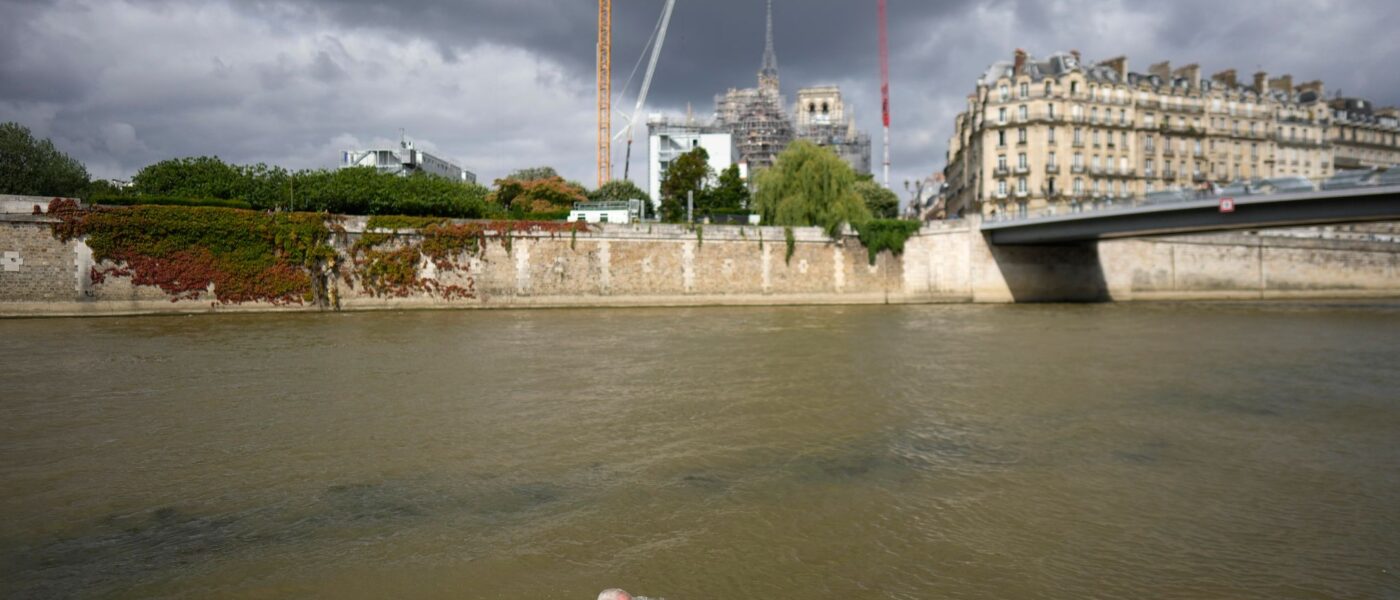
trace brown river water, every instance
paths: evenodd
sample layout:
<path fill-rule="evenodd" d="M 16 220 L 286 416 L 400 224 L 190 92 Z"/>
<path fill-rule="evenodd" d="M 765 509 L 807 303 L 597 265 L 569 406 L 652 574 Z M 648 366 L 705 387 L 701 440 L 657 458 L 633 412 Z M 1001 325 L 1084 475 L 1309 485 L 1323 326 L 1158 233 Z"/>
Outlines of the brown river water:
<path fill-rule="evenodd" d="M 590 600 L 609 586 L 668 600 L 751 598 L 1183 598 L 1400 598 L 1400 303 L 862 307 L 321 314 L 0 321 L 0 598 L 525 598 Z"/>

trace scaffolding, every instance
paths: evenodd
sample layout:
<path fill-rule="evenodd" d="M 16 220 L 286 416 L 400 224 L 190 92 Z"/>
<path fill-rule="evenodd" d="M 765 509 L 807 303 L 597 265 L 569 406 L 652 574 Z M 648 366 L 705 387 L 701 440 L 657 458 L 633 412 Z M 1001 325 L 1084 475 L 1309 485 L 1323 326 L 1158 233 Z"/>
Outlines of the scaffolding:
<path fill-rule="evenodd" d="M 766 89 L 732 89 L 716 98 L 716 122 L 730 131 L 734 138 L 740 161 L 748 164 L 750 171 L 770 167 L 775 163 L 777 157 L 795 138 L 793 125 L 786 115 L 782 98 Z"/>

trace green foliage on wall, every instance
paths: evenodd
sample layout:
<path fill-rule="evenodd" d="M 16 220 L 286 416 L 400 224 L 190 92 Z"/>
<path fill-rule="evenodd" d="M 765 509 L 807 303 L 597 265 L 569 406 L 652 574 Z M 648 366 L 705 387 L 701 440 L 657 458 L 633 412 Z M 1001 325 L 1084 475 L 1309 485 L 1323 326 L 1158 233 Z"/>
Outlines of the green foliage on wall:
<path fill-rule="evenodd" d="M 872 266 L 876 264 L 877 255 L 883 251 L 888 250 L 897 257 L 903 253 L 906 241 L 920 230 L 922 224 L 918 221 L 882 219 L 868 221 L 857 226 L 859 240 L 867 248 L 869 262 Z"/>
<path fill-rule="evenodd" d="M 792 257 L 795 251 L 795 236 L 792 227 L 784 227 L 784 233 L 786 245 L 785 264 L 789 265 Z"/>
<path fill-rule="evenodd" d="M 54 230 L 59 239 L 84 238 L 95 259 L 114 266 L 93 269 L 93 279 L 100 282 L 108 276 L 130 276 L 134 285 L 157 286 L 175 299 L 195 299 L 213 284 L 215 298 L 219 303 L 231 304 L 260 301 L 281 304 L 308 302 L 317 295 L 313 273 L 318 273 L 322 265 L 335 260 L 335 253 L 329 244 L 331 231 L 324 216 L 310 213 L 271 213 L 210 207 L 144 206 L 82 210 L 58 200 L 50 205 L 50 215 L 60 219 Z"/>
<path fill-rule="evenodd" d="M 371 230 L 390 230 L 394 231 L 407 230 L 420 230 L 430 226 L 447 223 L 448 219 L 441 217 L 414 217 L 398 215 L 377 215 L 367 218 L 366 229 Z"/>

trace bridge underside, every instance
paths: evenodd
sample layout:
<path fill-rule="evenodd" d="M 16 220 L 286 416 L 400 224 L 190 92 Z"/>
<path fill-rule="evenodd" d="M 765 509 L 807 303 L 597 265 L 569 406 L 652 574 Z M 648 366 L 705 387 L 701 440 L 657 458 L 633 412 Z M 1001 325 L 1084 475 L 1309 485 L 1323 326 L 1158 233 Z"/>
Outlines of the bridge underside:
<path fill-rule="evenodd" d="M 982 229 L 990 243 L 997 245 L 1061 245 L 1116 238 L 1173 235 L 1193 233 L 1392 220 L 1400 220 L 1400 189 L 1393 188 L 1359 191 L 1353 190 L 1237 199 L 1234 213 L 1222 213 L 1217 199 L 1016 221 L 983 224 Z"/>

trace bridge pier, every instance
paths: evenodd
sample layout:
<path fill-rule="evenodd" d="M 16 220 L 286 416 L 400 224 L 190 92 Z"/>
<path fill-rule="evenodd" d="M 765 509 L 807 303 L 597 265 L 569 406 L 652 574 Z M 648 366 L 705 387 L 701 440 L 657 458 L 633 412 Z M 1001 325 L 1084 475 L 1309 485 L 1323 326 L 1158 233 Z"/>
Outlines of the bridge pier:
<path fill-rule="evenodd" d="M 992 244 L 988 234 L 981 232 L 975 216 L 969 234 L 972 263 L 972 296 L 976 302 L 1104 302 L 1112 299 L 1100 256 L 1098 243 L 1092 242 L 1054 246 L 1021 246 Z"/>

